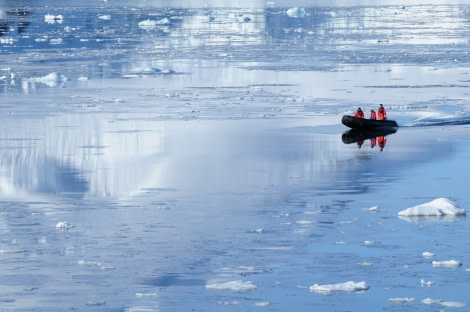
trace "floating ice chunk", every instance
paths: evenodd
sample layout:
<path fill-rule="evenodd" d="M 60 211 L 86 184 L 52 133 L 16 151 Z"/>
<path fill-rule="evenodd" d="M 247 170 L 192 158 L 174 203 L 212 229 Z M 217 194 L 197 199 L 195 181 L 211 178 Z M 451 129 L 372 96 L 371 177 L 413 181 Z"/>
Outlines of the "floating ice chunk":
<path fill-rule="evenodd" d="M 222 290 L 241 291 L 247 291 L 256 290 L 256 287 L 253 282 L 233 281 L 229 281 L 231 282 L 216 283 L 206 284 L 206 289 L 209 290 Z"/>
<path fill-rule="evenodd" d="M 160 20 L 158 20 L 156 21 L 156 25 L 170 25 L 171 23 L 171 22 L 168 18 L 164 18 Z"/>
<path fill-rule="evenodd" d="M 75 227 L 73 226 L 67 221 L 61 221 L 56 224 L 56 229 L 61 230 L 65 230 Z"/>
<path fill-rule="evenodd" d="M 434 304 L 439 304 L 444 301 L 440 299 L 435 299 L 427 298 L 420 301 L 424 304 L 429 304 L 427 305 Z"/>
<path fill-rule="evenodd" d="M 101 270 L 114 270 L 114 266 L 104 265 L 102 263 L 97 261 L 92 261 L 80 260 L 76 263 L 82 266 L 92 267 L 96 267 L 100 269 Z"/>
<path fill-rule="evenodd" d="M 433 216 L 431 217 L 448 216 L 465 215 L 466 213 L 465 209 L 457 208 L 456 206 L 452 201 L 446 198 L 439 198 L 430 202 L 412 207 L 401 211 L 397 214 L 401 217 L 426 217 Z"/>
<path fill-rule="evenodd" d="M 135 296 L 138 297 L 156 297 L 157 295 L 157 293 L 135 293 Z"/>
<path fill-rule="evenodd" d="M 310 287 L 310 291 L 317 292 L 327 293 L 336 292 L 360 292 L 368 290 L 371 287 L 367 285 L 365 281 L 357 282 L 351 281 L 347 281 L 349 282 L 334 284 L 329 284 L 323 285 L 315 284 L 311 286 Z"/>
<path fill-rule="evenodd" d="M 425 282 L 424 279 L 421 279 L 420 283 L 422 286 L 427 285 L 425 286 L 430 286 L 434 285 L 434 282 L 431 281 Z"/>
<path fill-rule="evenodd" d="M 389 298 L 388 301 L 394 303 L 411 303 L 415 301 L 415 298 L 408 298 L 404 297 L 406 298 Z"/>
<path fill-rule="evenodd" d="M 467 306 L 467 303 L 461 302 L 448 301 L 444 301 L 438 304 L 444 307 L 453 308 L 463 308 Z"/>
<path fill-rule="evenodd" d="M 458 267 L 462 265 L 462 263 L 458 261 L 454 260 L 447 260 L 445 261 L 432 261 L 432 266 L 435 267 Z"/>
<path fill-rule="evenodd" d="M 238 301 L 219 301 L 217 302 L 219 305 L 223 305 L 227 306 L 232 305 L 237 305 L 242 304 Z"/>
<path fill-rule="evenodd" d="M 50 39 L 50 44 L 56 45 L 61 44 L 63 43 L 63 39 L 62 38 L 59 38 L 55 39 Z"/>
<path fill-rule="evenodd" d="M 445 301 L 444 301 L 441 299 L 435 299 L 427 298 L 420 301 L 424 304 L 433 305 L 431 304 L 436 304 L 444 307 L 453 308 L 462 308 L 467 306 L 467 303 L 463 302 Z"/>
<path fill-rule="evenodd" d="M 56 86 L 57 86 L 58 81 L 58 77 L 57 73 L 54 72 L 42 77 L 30 78 L 29 81 L 41 83 L 45 84 L 51 87 Z"/>
<path fill-rule="evenodd" d="M 290 17 L 297 18 L 304 17 L 306 13 L 304 8 L 294 7 L 292 8 L 291 8 L 286 11 L 286 15 L 288 15 Z"/>
<path fill-rule="evenodd" d="M 51 24 L 57 23 L 61 24 L 63 21 L 63 17 L 64 16 L 60 15 L 55 16 L 50 14 L 46 14 L 45 17 L 45 22 Z"/>
<path fill-rule="evenodd" d="M 138 27 L 145 30 L 151 30 L 155 28 L 157 23 L 153 20 L 148 19 L 143 21 L 142 21 L 138 23 Z"/>
<path fill-rule="evenodd" d="M 370 266 L 368 267 L 373 266 L 373 263 L 367 262 L 366 262 L 362 262 L 358 263 L 358 265 L 363 266 Z"/>
<path fill-rule="evenodd" d="M 270 302 L 266 301 L 263 301 L 259 302 L 255 302 L 255 304 L 253 305 L 261 307 L 265 307 L 270 305 Z"/>
<path fill-rule="evenodd" d="M 1 38 L 0 41 L 1 44 L 12 44 L 14 43 L 14 39 L 12 38 Z"/>
<path fill-rule="evenodd" d="M 378 212 L 379 210 L 379 206 L 372 206 L 374 207 L 367 208 L 363 208 L 363 211 L 368 212 Z"/>
<path fill-rule="evenodd" d="M 429 252 L 423 252 L 422 254 L 424 258 L 425 258 L 429 259 L 434 258 L 435 255 L 433 253 Z"/>
<path fill-rule="evenodd" d="M 102 15 L 98 15 L 98 19 L 105 20 L 111 20 L 111 15 L 105 14 L 100 14 Z"/>
<path fill-rule="evenodd" d="M 295 222 L 299 225 L 310 225 L 315 223 L 314 221 L 308 220 L 299 220 Z"/>

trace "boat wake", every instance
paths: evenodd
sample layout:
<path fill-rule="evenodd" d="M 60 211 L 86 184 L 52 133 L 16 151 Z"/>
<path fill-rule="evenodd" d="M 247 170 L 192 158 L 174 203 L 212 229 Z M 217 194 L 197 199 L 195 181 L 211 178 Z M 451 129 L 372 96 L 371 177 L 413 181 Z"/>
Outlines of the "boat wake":
<path fill-rule="evenodd" d="M 428 117 L 422 118 L 415 120 L 401 126 L 410 127 L 435 126 L 452 125 L 470 125 L 470 113 L 466 113 L 461 115 L 456 115 L 445 117 Z"/>

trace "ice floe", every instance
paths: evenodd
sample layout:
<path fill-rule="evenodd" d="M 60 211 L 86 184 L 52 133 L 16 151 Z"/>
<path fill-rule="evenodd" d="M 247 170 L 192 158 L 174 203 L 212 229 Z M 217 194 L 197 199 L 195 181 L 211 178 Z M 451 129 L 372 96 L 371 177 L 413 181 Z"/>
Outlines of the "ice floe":
<path fill-rule="evenodd" d="M 304 17 L 306 13 L 304 8 L 294 7 L 292 8 L 288 8 L 290 9 L 286 10 L 286 14 L 287 16 L 295 18 Z"/>
<path fill-rule="evenodd" d="M 444 307 L 453 308 L 462 308 L 467 306 L 467 303 L 463 302 L 445 301 L 438 299 L 427 298 L 420 301 L 424 304 L 432 305 L 434 304 L 439 305 Z"/>
<path fill-rule="evenodd" d="M 465 215 L 466 211 L 463 209 L 456 206 L 454 202 L 446 198 L 439 198 L 430 202 L 419 205 L 403 210 L 398 213 L 399 217 L 407 218 L 422 217 L 435 217 L 454 216 Z"/>
<path fill-rule="evenodd" d="M 357 282 L 352 281 L 348 281 L 348 282 L 333 284 L 327 284 L 323 285 L 315 284 L 309 287 L 310 291 L 323 293 L 340 292 L 362 292 L 367 290 L 371 287 L 367 285 L 365 281 Z"/>
<path fill-rule="evenodd" d="M 434 258 L 435 255 L 433 253 L 429 252 L 423 252 L 422 254 L 424 258 L 425 258 L 429 259 Z"/>
<path fill-rule="evenodd" d="M 157 27 L 158 26 L 171 25 L 171 21 L 167 18 L 164 18 L 160 20 L 149 20 L 151 19 L 144 20 L 138 23 L 138 27 L 145 30 L 151 30 Z"/>
<path fill-rule="evenodd" d="M 60 15 L 55 16 L 50 14 L 46 14 L 45 17 L 45 22 L 50 24 L 59 23 L 57 24 L 62 24 L 63 22 L 63 17 L 64 16 Z"/>
<path fill-rule="evenodd" d="M 218 283 L 220 282 L 210 283 L 206 284 L 206 289 L 209 290 L 221 290 L 240 291 L 247 291 L 256 290 L 256 286 L 253 282 L 247 281 L 249 282 L 245 282 L 238 280 L 239 281 L 222 282 Z"/>
<path fill-rule="evenodd" d="M 424 279 L 421 279 L 420 283 L 422 287 L 423 286 L 430 286 L 434 285 L 434 282 L 430 281 L 424 281 Z"/>
<path fill-rule="evenodd" d="M 96 261 L 93 261 L 81 260 L 76 263 L 81 266 L 92 267 L 96 267 L 100 269 L 101 270 L 114 270 L 114 267 L 109 265 L 105 265 L 100 262 Z"/>
<path fill-rule="evenodd" d="M 459 261 L 455 260 L 448 260 L 444 261 L 432 261 L 432 266 L 435 267 L 445 267 L 449 268 L 454 267 L 458 267 L 462 265 L 463 264 Z"/>
<path fill-rule="evenodd" d="M 61 230 L 65 230 L 75 227 L 72 225 L 67 221 L 61 221 L 56 224 L 56 229 Z"/>
<path fill-rule="evenodd" d="M 28 81 L 36 83 L 41 83 L 46 85 L 50 87 L 54 87 L 58 85 L 58 83 L 66 82 L 67 78 L 66 77 L 62 75 L 58 75 L 57 73 L 53 72 L 45 76 L 39 77 L 29 78 Z"/>
<path fill-rule="evenodd" d="M 389 298 L 388 301 L 394 303 L 411 303 L 415 302 L 415 298 L 409 298 L 406 297 L 402 298 Z"/>
<path fill-rule="evenodd" d="M 361 209 L 365 212 L 378 212 L 379 210 L 379 206 L 372 206 L 374 207 L 366 208 Z"/>
<path fill-rule="evenodd" d="M 107 14 L 100 14 L 102 15 L 98 15 L 98 19 L 105 20 L 111 20 L 111 15 Z"/>

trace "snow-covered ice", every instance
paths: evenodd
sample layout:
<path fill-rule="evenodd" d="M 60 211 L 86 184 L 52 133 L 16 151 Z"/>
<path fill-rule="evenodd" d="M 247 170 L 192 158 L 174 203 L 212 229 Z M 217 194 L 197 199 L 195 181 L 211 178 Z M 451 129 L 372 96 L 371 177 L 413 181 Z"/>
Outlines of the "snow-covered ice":
<path fill-rule="evenodd" d="M 436 260 L 432 261 L 432 266 L 435 267 L 446 267 L 450 268 L 459 267 L 463 264 L 459 261 L 455 260 L 451 260 L 435 261 Z"/>
<path fill-rule="evenodd" d="M 239 280 L 238 281 L 220 282 L 209 283 L 206 285 L 206 289 L 209 290 L 221 290 L 240 291 L 252 291 L 257 289 L 256 285 L 252 282 L 248 281 L 246 282 Z"/>
<path fill-rule="evenodd" d="M 324 285 L 315 284 L 309 287 L 310 291 L 315 292 L 325 293 L 338 292 L 360 292 L 368 290 L 371 287 L 367 285 L 365 281 L 357 282 L 352 281 L 348 281 L 348 282 L 333 284 L 322 284 Z"/>
<path fill-rule="evenodd" d="M 458 208 L 454 202 L 446 198 L 439 198 L 430 202 L 408 208 L 399 212 L 398 215 L 401 217 L 433 217 L 452 216 L 465 215 L 466 213 L 465 209 Z"/>

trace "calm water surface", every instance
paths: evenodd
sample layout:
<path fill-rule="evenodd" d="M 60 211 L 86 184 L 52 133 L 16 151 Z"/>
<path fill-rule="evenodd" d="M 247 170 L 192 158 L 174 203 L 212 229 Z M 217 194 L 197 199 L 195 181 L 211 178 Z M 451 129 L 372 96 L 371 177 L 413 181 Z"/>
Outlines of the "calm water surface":
<path fill-rule="evenodd" d="M 216 1 L 174 2 L 171 7 L 161 1 L 75 2 L 67 7 L 47 1 L 6 1 L 0 2 L 0 310 L 9 311 L 249 311 L 253 310 L 344 311 L 434 311 L 448 308 L 440 304 L 423 304 L 425 297 L 466 306 L 468 297 L 470 246 L 461 238 L 469 235 L 466 217 L 407 221 L 398 218 L 398 211 L 442 197 L 451 198 L 461 209 L 470 207 L 466 163 L 470 153 L 468 88 L 470 68 L 467 36 L 470 26 L 470 6 L 460 3 L 343 3 L 323 4 L 235 1 L 222 5 Z M 402 127 L 387 137 L 383 151 L 368 140 L 344 144 L 342 137 L 346 129 L 340 122 L 341 116 L 358 108 L 376 109 L 381 102 Z M 308 286 L 349 282 L 367 282 L 368 291 L 320 294 L 310 291 Z M 433 252 L 436 260 L 459 260 L 463 265 L 455 268 L 436 268 L 421 253 Z M 415 298 L 411 303 L 389 303 L 389 298 Z M 432 286 L 422 285 L 421 280 L 433 282 Z M 55 228 L 66 220 L 68 227 Z"/>

